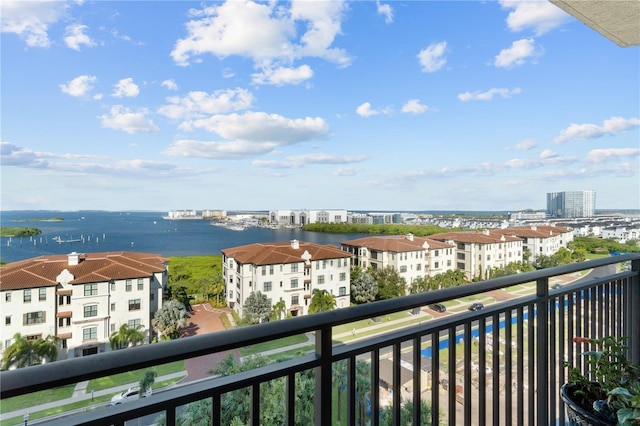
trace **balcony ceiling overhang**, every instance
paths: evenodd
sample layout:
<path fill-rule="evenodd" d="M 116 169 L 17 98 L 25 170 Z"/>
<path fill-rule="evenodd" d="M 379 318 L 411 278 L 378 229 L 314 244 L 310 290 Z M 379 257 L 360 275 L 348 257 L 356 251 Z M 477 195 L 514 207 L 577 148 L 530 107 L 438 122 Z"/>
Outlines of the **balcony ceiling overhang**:
<path fill-rule="evenodd" d="M 636 46 L 640 45 L 640 0 L 550 0 L 549 1 L 610 40 L 622 47 Z"/>

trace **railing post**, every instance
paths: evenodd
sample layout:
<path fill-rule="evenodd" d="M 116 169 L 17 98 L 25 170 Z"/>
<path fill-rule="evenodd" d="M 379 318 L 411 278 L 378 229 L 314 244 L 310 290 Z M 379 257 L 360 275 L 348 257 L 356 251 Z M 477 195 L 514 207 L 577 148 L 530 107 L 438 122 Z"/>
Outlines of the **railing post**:
<path fill-rule="evenodd" d="M 535 367 L 536 377 L 536 410 L 537 424 L 547 424 L 549 403 L 548 398 L 549 391 L 548 386 L 549 357 L 548 350 L 549 338 L 548 334 L 549 330 L 549 315 L 548 311 L 549 307 L 549 276 L 536 280 L 536 315 L 535 319 L 536 329 L 536 343 L 535 347 L 536 353 Z M 530 322 L 533 319 L 529 318 Z"/>
<path fill-rule="evenodd" d="M 331 326 L 325 326 L 315 331 L 315 354 L 320 360 L 320 366 L 316 368 L 315 377 L 315 384 L 316 394 L 314 415 L 315 417 L 315 425 L 322 426 L 330 426 L 332 413 L 332 364 L 331 360 L 332 350 L 332 331 Z"/>
<path fill-rule="evenodd" d="M 636 274 L 631 278 L 630 295 L 630 333 L 631 339 L 630 343 L 631 351 L 631 361 L 635 364 L 640 365 L 640 260 L 633 260 L 631 263 L 631 270 Z"/>

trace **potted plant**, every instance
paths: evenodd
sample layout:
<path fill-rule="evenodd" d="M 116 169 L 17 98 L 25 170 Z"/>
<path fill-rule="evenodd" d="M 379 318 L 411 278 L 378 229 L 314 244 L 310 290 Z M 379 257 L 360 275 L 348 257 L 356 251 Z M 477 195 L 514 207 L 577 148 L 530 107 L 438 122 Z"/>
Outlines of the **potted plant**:
<path fill-rule="evenodd" d="M 564 366 L 569 367 L 569 381 L 561 386 L 561 397 L 565 405 L 570 425 L 581 425 L 606 426 L 611 425 L 640 426 L 640 366 L 631 363 L 626 356 L 625 338 L 606 337 L 598 339 L 593 339 L 582 337 L 574 337 L 574 343 L 590 344 L 595 350 L 586 351 L 582 355 L 587 356 L 587 363 L 588 371 L 582 372 L 579 368 L 570 366 L 565 362 Z"/>

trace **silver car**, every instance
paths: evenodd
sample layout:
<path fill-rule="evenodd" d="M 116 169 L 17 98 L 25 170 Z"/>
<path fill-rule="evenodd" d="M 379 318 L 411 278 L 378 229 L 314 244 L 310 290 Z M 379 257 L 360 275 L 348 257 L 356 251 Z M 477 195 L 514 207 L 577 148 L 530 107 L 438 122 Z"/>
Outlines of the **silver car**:
<path fill-rule="evenodd" d="M 139 398 L 140 390 L 139 386 L 133 386 L 125 391 L 115 395 L 111 398 L 110 405 L 112 406 L 131 401 Z M 148 388 L 142 395 L 142 397 L 146 397 L 151 396 L 152 392 L 151 388 Z"/>

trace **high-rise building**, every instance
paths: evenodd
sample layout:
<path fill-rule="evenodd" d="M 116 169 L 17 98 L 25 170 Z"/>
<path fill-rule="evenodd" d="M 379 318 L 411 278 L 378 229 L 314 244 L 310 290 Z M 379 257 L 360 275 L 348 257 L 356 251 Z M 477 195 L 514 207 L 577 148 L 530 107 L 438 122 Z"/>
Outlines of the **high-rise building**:
<path fill-rule="evenodd" d="M 547 193 L 547 214 L 552 217 L 563 218 L 580 218 L 593 217 L 595 212 L 595 191 L 589 190 L 584 190 L 580 191 L 575 191 L 555 192 Z"/>

